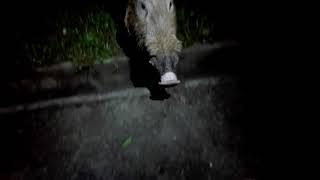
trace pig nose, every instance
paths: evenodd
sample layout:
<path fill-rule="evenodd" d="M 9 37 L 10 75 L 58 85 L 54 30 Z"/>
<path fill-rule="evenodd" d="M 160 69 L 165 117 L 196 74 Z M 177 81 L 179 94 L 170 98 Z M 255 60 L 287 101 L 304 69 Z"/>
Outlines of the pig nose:
<path fill-rule="evenodd" d="M 159 85 L 175 85 L 180 83 L 180 82 L 177 78 L 176 74 L 172 72 L 167 72 L 161 76 L 161 82 L 160 80 Z"/>
<path fill-rule="evenodd" d="M 169 81 L 176 81 L 177 79 L 176 75 L 174 74 L 176 73 L 170 72 L 166 72 L 165 74 L 161 76 L 161 80 L 162 82 Z"/>

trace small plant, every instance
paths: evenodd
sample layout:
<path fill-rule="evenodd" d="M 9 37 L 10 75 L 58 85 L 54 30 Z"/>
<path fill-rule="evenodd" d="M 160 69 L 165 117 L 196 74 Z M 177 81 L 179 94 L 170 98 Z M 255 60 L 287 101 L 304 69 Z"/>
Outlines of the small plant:
<path fill-rule="evenodd" d="M 92 10 L 84 15 L 71 15 L 66 12 L 58 19 L 54 23 L 54 31 L 46 34 L 41 41 L 26 42 L 24 47 L 24 62 L 29 62 L 32 67 L 46 66 L 52 64 L 64 61 L 70 61 L 79 69 L 99 63 L 110 63 L 110 57 L 117 55 L 122 52 L 116 40 L 116 27 L 110 15 L 106 12 L 98 8 L 93 8 Z M 213 27 L 206 17 L 198 15 L 197 14 L 182 8 L 177 9 L 178 37 L 183 43 L 183 47 L 187 47 L 196 42 L 212 42 Z"/>
<path fill-rule="evenodd" d="M 178 9 L 177 12 L 177 16 L 178 30 L 177 35 L 179 39 L 183 42 L 183 47 L 187 47 L 190 46 L 196 42 L 202 43 L 207 42 L 212 42 L 213 25 L 210 23 L 207 17 L 199 15 L 192 11 L 191 12 L 186 10 L 187 9 Z"/>
<path fill-rule="evenodd" d="M 65 14 L 62 19 L 56 25 L 56 31 L 44 41 L 39 43 L 28 43 L 25 48 L 28 60 L 35 65 L 33 66 L 43 66 L 64 61 L 70 61 L 77 67 L 81 69 L 81 67 L 91 65 L 98 63 L 108 63 L 107 59 L 119 53 L 120 49 L 116 41 L 116 29 L 112 19 L 108 13 L 102 11 L 98 11 L 87 14 L 84 18 L 80 16 L 76 17 Z"/>

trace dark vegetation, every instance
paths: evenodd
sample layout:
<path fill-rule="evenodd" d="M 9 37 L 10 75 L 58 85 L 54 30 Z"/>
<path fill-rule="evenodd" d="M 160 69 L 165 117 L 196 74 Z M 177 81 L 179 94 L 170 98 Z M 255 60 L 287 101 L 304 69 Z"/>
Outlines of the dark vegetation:
<path fill-rule="evenodd" d="M 1 61 L 1 68 L 5 70 L 11 67 L 18 68 L 24 70 L 45 66 L 66 61 L 70 61 L 76 66 L 80 68 L 84 65 L 91 65 L 97 63 L 108 63 L 109 58 L 116 55 L 122 54 L 121 48 L 118 44 L 116 39 L 117 27 L 122 26 L 126 0 L 109 3 L 106 1 L 79 1 L 57 2 L 52 1 L 40 2 L 21 2 L 4 7 L 10 12 L 5 14 L 7 18 L 5 22 L 8 32 L 5 34 L 6 58 Z M 237 24 L 239 19 L 238 15 L 233 15 L 235 5 L 228 5 L 228 3 L 222 3 L 212 2 L 212 5 L 205 2 L 201 4 L 193 2 L 176 0 L 178 27 L 178 36 L 183 42 L 183 46 L 187 47 L 197 42 L 203 43 L 205 42 L 212 43 L 216 40 L 238 38 L 234 35 L 240 30 Z"/>

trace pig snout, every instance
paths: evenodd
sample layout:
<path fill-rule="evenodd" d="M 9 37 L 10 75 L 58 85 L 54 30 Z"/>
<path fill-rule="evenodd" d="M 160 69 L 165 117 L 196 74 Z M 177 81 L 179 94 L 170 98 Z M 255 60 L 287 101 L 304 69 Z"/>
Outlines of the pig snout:
<path fill-rule="evenodd" d="M 180 83 L 180 82 L 177 78 L 176 74 L 173 72 L 169 72 L 165 73 L 165 74 L 161 76 L 161 82 L 160 80 L 159 85 L 174 85 Z"/>
<path fill-rule="evenodd" d="M 171 55 L 173 56 L 158 56 L 151 58 L 150 63 L 153 66 L 157 69 L 160 74 L 160 80 L 159 85 L 168 86 L 176 85 L 180 83 L 175 72 L 176 72 L 177 62 L 178 64 L 178 57 L 175 55 Z"/>

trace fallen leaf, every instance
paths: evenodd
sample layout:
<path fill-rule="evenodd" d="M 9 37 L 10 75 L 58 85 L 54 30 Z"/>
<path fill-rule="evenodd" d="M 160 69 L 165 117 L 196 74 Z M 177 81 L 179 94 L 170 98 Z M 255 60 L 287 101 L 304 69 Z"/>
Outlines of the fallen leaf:
<path fill-rule="evenodd" d="M 130 145 L 132 142 L 132 137 L 131 136 L 127 138 L 122 144 L 122 148 L 127 148 L 129 144 Z"/>

